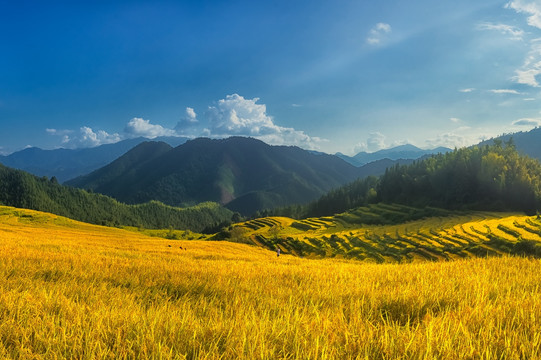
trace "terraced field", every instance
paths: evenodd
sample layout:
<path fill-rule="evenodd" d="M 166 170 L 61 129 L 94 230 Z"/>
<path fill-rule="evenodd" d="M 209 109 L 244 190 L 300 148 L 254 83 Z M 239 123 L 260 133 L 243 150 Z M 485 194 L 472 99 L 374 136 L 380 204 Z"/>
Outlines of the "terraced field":
<path fill-rule="evenodd" d="M 536 217 L 530 217 L 514 213 L 468 212 L 462 213 L 450 213 L 436 209 L 427 211 L 439 216 L 427 217 L 392 225 L 384 223 L 405 219 L 419 217 L 418 210 L 405 206 L 380 204 L 361 208 L 331 217 L 311 218 L 297 221 L 289 218 L 275 217 L 256 219 L 235 226 L 243 230 L 245 238 L 254 244 L 274 250 L 280 248 L 282 253 L 311 258 L 318 257 L 327 257 L 350 258 L 378 262 L 400 262 L 450 260 L 463 258 L 482 257 L 507 254 L 541 257 L 541 220 Z M 379 222 L 386 225 L 372 225 Z"/>

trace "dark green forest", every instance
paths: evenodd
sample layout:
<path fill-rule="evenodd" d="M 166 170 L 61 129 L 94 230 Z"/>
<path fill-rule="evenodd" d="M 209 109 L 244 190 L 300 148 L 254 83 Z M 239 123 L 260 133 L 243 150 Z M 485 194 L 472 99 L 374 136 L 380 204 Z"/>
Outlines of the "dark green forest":
<path fill-rule="evenodd" d="M 127 205 L 119 202 L 107 196 L 61 185 L 57 182 L 56 178 L 38 177 L 20 170 L 16 170 L 0 165 L 0 204 L 5 205 L 48 212 L 93 224 L 112 226 L 132 226 L 157 229 L 173 227 L 179 229 L 187 229 L 197 232 L 212 231 L 219 226 L 230 223 L 234 216 L 233 212 L 215 203 L 203 203 L 196 206 L 185 208 L 176 208 L 154 201 L 136 205 Z"/>
<path fill-rule="evenodd" d="M 71 180 L 66 184 L 110 196 L 127 204 L 136 204 L 152 200 L 157 200 L 172 206 L 188 206 L 207 201 L 219 202 L 231 210 L 248 216 L 262 209 L 312 201 L 317 199 L 331 189 L 352 181 L 362 175 L 364 170 L 356 167 L 334 156 L 323 154 L 315 154 L 294 146 L 272 146 L 254 138 L 233 137 L 225 139 L 214 139 L 200 138 L 189 141 L 180 146 L 173 148 L 163 143 L 149 142 L 142 143 L 108 165 L 85 176 Z"/>
<path fill-rule="evenodd" d="M 375 203 L 394 203 L 420 208 L 431 207 L 453 210 L 519 211 L 534 215 L 541 207 L 541 165 L 538 160 L 519 154 L 511 138 L 507 143 L 496 140 L 493 145 L 458 149 L 448 153 L 435 155 L 426 159 L 416 161 L 410 165 L 396 165 L 388 169 L 380 178 L 370 177 L 359 179 L 349 184 L 331 191 L 318 200 L 303 206 L 293 206 L 260 213 L 260 215 L 279 215 L 300 218 L 331 215 L 343 212 L 353 208 Z"/>

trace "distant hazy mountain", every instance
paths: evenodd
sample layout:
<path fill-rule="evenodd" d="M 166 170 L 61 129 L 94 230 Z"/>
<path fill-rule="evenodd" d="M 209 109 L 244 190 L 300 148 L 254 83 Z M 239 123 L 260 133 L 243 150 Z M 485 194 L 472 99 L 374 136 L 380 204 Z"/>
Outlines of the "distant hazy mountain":
<path fill-rule="evenodd" d="M 149 139 L 143 138 L 136 138 L 121 141 L 114 144 L 103 145 L 91 148 L 43 150 L 39 148 L 30 148 L 19 151 L 6 156 L 0 156 L 0 163 L 10 167 L 26 171 L 38 176 L 56 177 L 59 182 L 63 182 L 72 178 L 86 174 L 106 165 L 137 145 Z M 186 142 L 187 138 L 173 137 L 163 137 L 154 139 L 157 141 L 163 141 L 173 146 L 177 146 Z"/>
<path fill-rule="evenodd" d="M 170 148 L 165 143 L 147 142 L 140 144 L 110 164 L 88 175 L 71 180 L 67 184 L 112 196 L 123 202 L 132 203 L 139 203 L 151 200 L 158 200 L 170 205 L 178 206 L 194 204 L 205 201 L 216 201 L 244 214 L 250 214 L 261 209 L 311 201 L 330 190 L 364 175 L 362 170 L 351 165 L 336 156 L 325 154 L 315 154 L 297 147 L 287 146 L 270 146 L 258 140 L 248 138 L 235 137 L 227 139 L 215 140 L 204 138 L 192 140 L 175 148 Z"/>
<path fill-rule="evenodd" d="M 510 138 L 512 138 L 517 150 L 521 153 L 537 159 L 541 161 L 541 128 L 536 128 L 532 130 L 527 132 L 521 132 L 510 134 L 506 134 L 496 138 L 505 142 L 509 141 Z M 482 142 L 479 145 L 493 144 L 494 139 L 490 139 Z"/>
<path fill-rule="evenodd" d="M 404 159 L 418 159 L 426 155 L 441 153 L 445 153 L 452 150 L 447 148 L 441 147 L 429 150 L 424 150 L 409 144 L 401 145 L 393 148 L 380 150 L 372 153 L 360 152 L 352 157 L 339 153 L 335 154 L 339 157 L 355 166 L 361 166 L 378 160 L 387 159 L 393 160 Z"/>

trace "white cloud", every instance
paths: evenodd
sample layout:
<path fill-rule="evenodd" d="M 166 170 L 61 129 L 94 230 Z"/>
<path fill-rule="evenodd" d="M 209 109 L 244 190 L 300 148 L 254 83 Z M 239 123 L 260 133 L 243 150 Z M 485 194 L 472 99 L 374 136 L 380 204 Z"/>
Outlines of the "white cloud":
<path fill-rule="evenodd" d="M 504 24 L 483 23 L 478 25 L 478 29 L 483 30 L 491 30 L 498 31 L 503 34 L 509 36 L 513 40 L 522 40 L 524 35 L 525 34 L 523 30 L 517 27 Z"/>
<path fill-rule="evenodd" d="M 386 136 L 379 132 L 371 132 L 366 140 L 366 141 L 358 143 L 354 148 L 354 152 L 357 153 L 363 151 L 368 152 L 372 152 L 386 148 L 385 139 L 386 141 Z"/>
<path fill-rule="evenodd" d="M 461 131 L 454 131 L 451 132 L 440 134 L 433 138 L 425 141 L 427 148 L 435 148 L 440 146 L 450 148 L 459 148 L 472 145 L 481 141 L 485 138 L 484 137 L 478 136 L 470 136 L 458 133 Z"/>
<path fill-rule="evenodd" d="M 435 148 L 441 146 L 453 149 L 454 148 L 460 148 L 477 144 L 480 142 L 493 137 L 498 136 L 498 133 L 501 133 L 501 128 L 473 128 L 469 126 L 460 126 L 450 131 L 436 135 L 433 137 L 425 140 L 425 148 Z"/>
<path fill-rule="evenodd" d="M 187 136 L 192 136 L 196 131 L 196 126 L 198 123 L 197 115 L 194 109 L 188 106 L 185 111 L 185 115 L 180 119 L 175 127 L 176 134 L 181 134 Z"/>
<path fill-rule="evenodd" d="M 528 53 L 521 69 L 515 71 L 517 75 L 514 79 L 519 83 L 529 85 L 535 87 L 539 87 L 539 84 L 536 78 L 541 72 L 541 38 L 536 38 L 538 39 L 533 39 L 530 43 L 530 49 Z"/>
<path fill-rule="evenodd" d="M 115 143 L 121 140 L 121 136 L 118 133 L 110 134 L 102 130 L 94 131 L 91 127 L 84 126 L 80 128 L 78 133 L 71 130 L 46 129 L 46 132 L 51 135 L 61 137 L 61 143 L 68 148 L 78 148 L 93 147 L 105 144 Z"/>
<path fill-rule="evenodd" d="M 497 94 L 511 94 L 520 95 L 521 93 L 515 90 L 509 89 L 493 89 L 488 91 Z"/>
<path fill-rule="evenodd" d="M 541 74 L 541 39 L 537 38 L 529 41 L 530 49 L 522 66 L 520 69 L 515 70 L 516 75 L 512 79 L 517 83 L 539 88 L 539 83 L 537 80 L 537 76 Z M 513 0 L 508 2 L 505 7 L 514 10 L 518 13 L 527 14 L 527 23 L 531 26 L 541 30 L 541 2 L 537 1 Z"/>
<path fill-rule="evenodd" d="M 74 139 L 79 146 L 76 147 L 91 147 L 106 144 L 115 143 L 121 140 L 120 135 L 116 133 L 110 134 L 102 130 L 94 131 L 89 127 L 84 127 L 80 128 L 80 135 Z"/>
<path fill-rule="evenodd" d="M 460 89 L 459 91 L 465 93 L 469 93 L 474 91 L 476 89 L 474 88 L 468 88 L 464 89 Z"/>
<path fill-rule="evenodd" d="M 529 15 L 527 19 L 528 25 L 541 29 L 541 3 L 538 1 L 513 0 L 507 3 L 505 7 L 510 8 L 514 10 L 518 13 L 524 13 Z"/>
<path fill-rule="evenodd" d="M 185 119 L 189 122 L 197 122 L 197 116 L 193 108 L 189 107 L 187 107 L 186 110 L 186 114 Z"/>
<path fill-rule="evenodd" d="M 390 25 L 386 23 L 377 23 L 370 31 L 368 37 L 366 38 L 366 42 L 371 45 L 377 45 L 379 44 L 386 39 L 387 35 L 391 33 L 392 29 Z"/>
<path fill-rule="evenodd" d="M 523 126 L 534 127 L 541 126 L 541 119 L 529 118 L 522 118 L 512 122 L 512 125 L 515 126 Z"/>
<path fill-rule="evenodd" d="M 208 133 L 215 137 L 224 137 L 234 135 L 254 137 L 274 145 L 295 145 L 310 149 L 318 149 L 318 144 L 326 140 L 316 137 L 312 137 L 301 131 L 276 125 L 271 116 L 267 115 L 266 110 L 266 105 L 262 104 L 258 104 L 259 98 L 247 99 L 237 94 L 232 94 L 223 99 L 219 100 L 216 106 L 210 106 L 205 114 L 209 122 L 209 126 Z"/>
<path fill-rule="evenodd" d="M 69 139 L 69 135 L 73 133 L 73 130 L 65 130 L 67 129 L 60 130 L 52 128 L 46 128 L 46 132 L 50 135 L 56 136 L 60 136 L 64 138 L 65 139 Z"/>
<path fill-rule="evenodd" d="M 130 137 L 136 137 L 140 136 L 152 139 L 159 136 L 175 136 L 176 134 L 175 130 L 165 128 L 160 125 L 151 124 L 149 120 L 145 120 L 141 118 L 134 118 L 129 121 L 124 130 Z"/>
<path fill-rule="evenodd" d="M 461 119 L 455 117 L 451 117 L 449 120 L 454 123 L 460 123 L 461 121 Z"/>

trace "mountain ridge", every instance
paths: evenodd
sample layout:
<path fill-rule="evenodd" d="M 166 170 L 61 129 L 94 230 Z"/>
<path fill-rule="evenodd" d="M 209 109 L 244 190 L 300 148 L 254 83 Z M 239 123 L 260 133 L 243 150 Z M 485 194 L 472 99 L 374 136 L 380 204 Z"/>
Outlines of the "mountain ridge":
<path fill-rule="evenodd" d="M 128 203 L 134 203 L 156 200 L 175 206 L 183 206 L 205 201 L 216 201 L 230 206 L 233 210 L 246 214 L 264 208 L 311 201 L 333 188 L 344 184 L 361 176 L 362 171 L 335 156 L 326 154 L 314 154 L 294 146 L 272 146 L 254 138 L 232 137 L 225 139 L 215 139 L 201 138 L 195 139 L 151 157 L 152 161 L 140 161 L 105 184 L 98 181 L 117 171 L 118 164 L 125 161 L 123 157 L 132 156 L 134 152 L 143 152 L 138 147 L 151 148 L 149 143 L 140 144 L 121 157 L 105 167 L 85 176 L 67 182 L 68 185 L 84 188 L 109 195 Z M 257 199 L 255 205 L 248 198 Z"/>
<path fill-rule="evenodd" d="M 24 149 L 5 156 L 0 156 L 0 163 L 8 167 L 26 171 L 37 176 L 55 177 L 61 183 L 76 177 L 87 174 L 108 164 L 127 152 L 142 142 L 151 140 L 143 137 L 123 140 L 113 144 L 106 144 L 89 148 L 67 149 L 63 148 L 50 150 L 46 150 L 35 147 Z M 153 140 L 165 142 L 175 146 L 185 142 L 188 138 L 172 137 L 158 137 Z"/>

